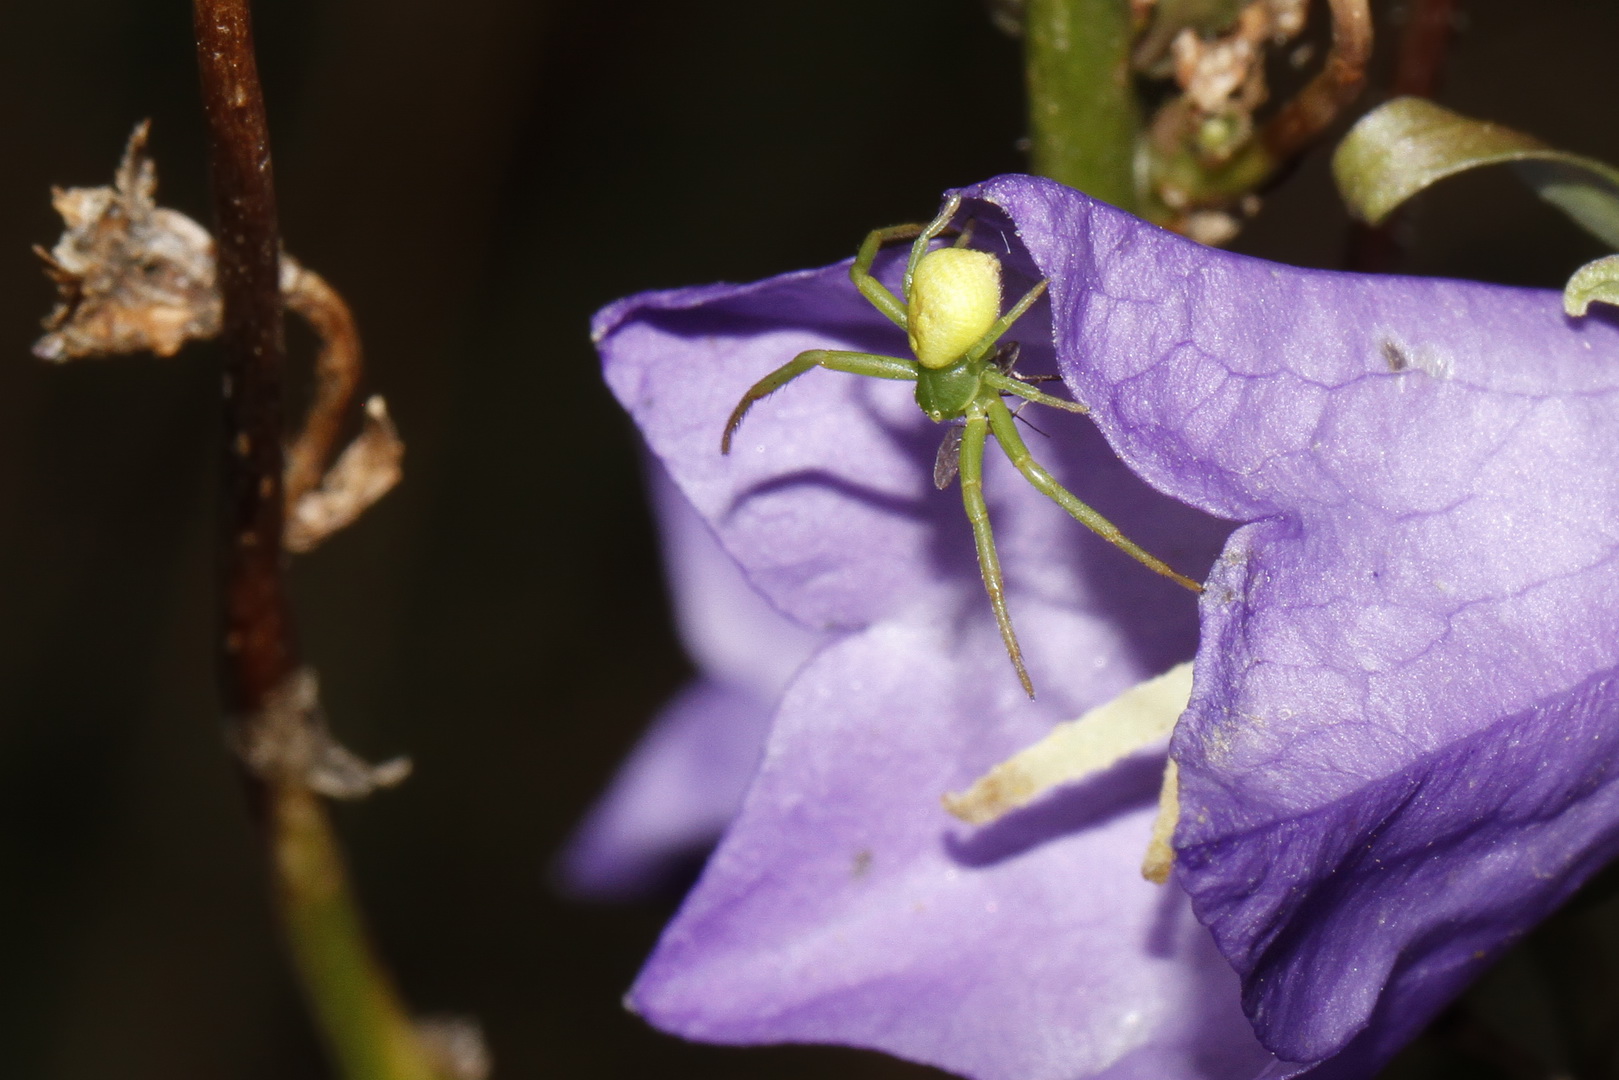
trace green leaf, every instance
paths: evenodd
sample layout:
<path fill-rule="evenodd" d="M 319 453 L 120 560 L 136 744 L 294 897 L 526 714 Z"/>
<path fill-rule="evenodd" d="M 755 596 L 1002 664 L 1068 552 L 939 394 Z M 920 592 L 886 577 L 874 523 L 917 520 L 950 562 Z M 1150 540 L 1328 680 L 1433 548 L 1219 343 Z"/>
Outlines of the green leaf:
<path fill-rule="evenodd" d="M 1367 114 L 1351 129 L 1333 155 L 1333 173 L 1351 213 L 1372 224 L 1380 223 L 1401 204 L 1440 179 L 1472 168 L 1504 163 L 1513 165 L 1516 173 L 1542 198 L 1556 206 L 1587 231 L 1619 250 L 1619 170 L 1603 162 L 1555 149 L 1533 137 L 1513 129 L 1463 116 L 1422 98 L 1402 96 Z"/>
<path fill-rule="evenodd" d="M 1572 275 L 1564 289 L 1564 311 L 1571 316 L 1584 316 L 1592 302 L 1601 302 L 1619 306 L 1619 255 L 1612 255 L 1595 260 L 1583 266 Z"/>

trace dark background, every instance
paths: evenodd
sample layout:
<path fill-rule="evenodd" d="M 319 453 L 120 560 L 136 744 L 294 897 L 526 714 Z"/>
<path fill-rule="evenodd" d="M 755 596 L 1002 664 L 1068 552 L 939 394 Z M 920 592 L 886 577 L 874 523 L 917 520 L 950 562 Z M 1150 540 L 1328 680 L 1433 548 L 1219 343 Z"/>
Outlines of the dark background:
<path fill-rule="evenodd" d="M 688 671 L 670 630 L 629 427 L 599 383 L 585 322 L 597 305 L 637 289 L 750 278 L 847 256 L 868 227 L 928 217 L 941 190 L 1021 166 L 1022 107 L 1018 44 L 995 33 L 975 0 L 595 0 L 280 0 L 259 5 L 258 24 L 286 246 L 353 303 L 369 354 L 368 389 L 386 393 L 408 444 L 406 483 L 358 525 L 295 566 L 300 632 L 339 736 L 370 757 L 410 752 L 418 772 L 403 788 L 337 812 L 376 935 L 415 1007 L 480 1016 L 504 1077 L 934 1076 L 852 1050 L 693 1048 L 649 1031 L 617 1004 L 669 907 L 591 908 L 560 900 L 548 882 L 549 860 L 646 718 Z M 0 1072 L 56 1080 L 326 1076 L 270 926 L 257 850 L 222 739 L 214 688 L 212 546 L 219 374 L 213 349 L 54 368 L 27 352 L 53 296 L 27 249 L 57 238 L 48 186 L 106 184 L 132 124 L 151 116 L 163 202 L 207 220 L 189 6 L 176 0 L 55 0 L 6 4 L 0 38 L 0 883 Z M 1619 161 L 1610 83 L 1619 7 L 1606 0 L 1470 3 L 1442 99 L 1575 149 Z M 1502 175 L 1458 179 L 1426 200 L 1412 220 L 1410 270 L 1552 286 L 1599 249 Z M 1288 262 L 1341 266 L 1348 231 L 1318 151 L 1236 246 Z M 293 330 L 294 372 L 307 370 L 309 337 Z"/>

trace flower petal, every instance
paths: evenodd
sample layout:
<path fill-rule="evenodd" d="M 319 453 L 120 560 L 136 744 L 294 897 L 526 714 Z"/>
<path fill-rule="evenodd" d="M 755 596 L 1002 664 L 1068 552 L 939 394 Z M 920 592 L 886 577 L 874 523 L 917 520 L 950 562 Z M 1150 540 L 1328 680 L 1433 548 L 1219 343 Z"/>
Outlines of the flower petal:
<path fill-rule="evenodd" d="M 1463 984 L 1619 848 L 1619 408 L 1619 331 L 1604 319 L 1567 320 L 1556 293 L 1447 281 L 1370 277 L 1292 269 L 1197 247 L 1052 183 L 1006 177 L 968 192 L 1003 213 L 1050 284 L 1061 370 L 1123 457 L 1153 484 L 1209 511 L 1252 522 L 1235 533 L 1205 595 L 1196 689 L 1172 745 L 1181 769 L 1180 880 L 1244 981 L 1244 1001 L 1266 1046 L 1292 1060 L 1317 1061 L 1351 1044 L 1375 1064 L 1422 1024 Z"/>
<path fill-rule="evenodd" d="M 781 615 L 747 584 L 736 564 L 719 548 L 711 531 L 676 489 L 662 469 L 655 464 L 648 470 L 682 642 L 704 674 L 664 709 L 581 826 L 561 858 L 559 870 L 564 884 L 579 895 L 618 899 L 644 894 L 662 885 L 693 856 L 705 853 L 730 823 L 757 768 L 776 705 L 788 680 L 825 639 Z"/>
<path fill-rule="evenodd" d="M 582 823 L 558 862 L 563 886 L 578 896 L 614 900 L 635 898 L 662 888 L 690 859 L 703 856 L 732 820 L 760 759 L 775 704 L 729 685 L 701 680 L 687 687 L 661 712 Z"/>
<path fill-rule="evenodd" d="M 869 316 L 839 267 L 753 285 L 631 299 L 602 318 L 602 344 L 610 380 L 674 478 L 757 586 L 797 619 L 869 627 L 825 648 L 791 684 L 746 804 L 631 995 L 653 1024 L 693 1037 L 735 1042 L 820 1040 L 872 1046 L 984 1078 L 1252 1076 L 1267 1062 L 1240 1016 L 1232 977 L 1188 915 L 1178 892 L 1144 884 L 1137 869 L 1149 834 L 1162 759 L 1139 758 L 982 832 L 946 817 L 939 798 L 1065 720 L 1189 656 L 1195 639 L 1192 598 L 1088 533 L 1027 485 L 999 455 L 990 455 L 986 485 L 1013 610 L 1041 699 L 1024 699 L 993 625 L 957 492 L 933 492 L 928 480 L 939 428 L 924 423 L 906 387 L 818 371 L 754 409 L 736 462 L 719 458 L 716 436 L 745 387 L 805 347 L 869 347 L 893 330 Z M 1191 572 L 1206 567 L 1228 526 L 1158 497 L 1127 472 L 1088 423 L 1056 415 L 1038 422 L 1060 436 L 1033 449 L 1058 476 L 1143 544 Z M 1020 335 L 1037 371 L 1045 333 L 1035 314 Z"/>
<path fill-rule="evenodd" d="M 874 311 L 847 283 L 846 269 L 834 267 L 745 286 L 648 294 L 622 302 L 597 316 L 596 333 L 608 383 L 634 418 L 652 450 L 759 590 L 788 615 L 813 628 L 861 626 L 889 611 L 928 577 L 926 479 L 907 466 L 925 421 L 909 400 L 909 386 L 815 370 L 751 410 L 728 457 L 718 450 L 727 415 L 752 383 L 808 348 L 857 349 L 890 353 L 905 350 L 904 334 Z"/>
<path fill-rule="evenodd" d="M 1004 657 L 990 625 L 961 636 L 926 618 L 890 620 L 824 649 L 791 685 L 771 735 L 764 765 L 739 817 L 629 996 L 632 1006 L 660 1027 L 694 1038 L 720 1042 L 825 1041 L 872 1047 L 986 1080 L 1076 1080 L 1081 1077 L 1226 1078 L 1258 1075 L 1267 1063 L 1237 1005 L 1236 981 L 1176 890 L 1151 887 L 1136 871 L 1151 822 L 1161 758 L 1151 754 L 989 830 L 973 831 L 943 816 L 938 797 L 1044 731 L 1050 720 L 1034 708 L 1008 714 Z M 1079 656 L 1116 651 L 1107 621 L 1027 601 L 1021 616 L 1032 644 L 1059 642 Z M 1119 671 L 1073 663 L 1064 675 L 1068 693 L 1116 679 Z"/>

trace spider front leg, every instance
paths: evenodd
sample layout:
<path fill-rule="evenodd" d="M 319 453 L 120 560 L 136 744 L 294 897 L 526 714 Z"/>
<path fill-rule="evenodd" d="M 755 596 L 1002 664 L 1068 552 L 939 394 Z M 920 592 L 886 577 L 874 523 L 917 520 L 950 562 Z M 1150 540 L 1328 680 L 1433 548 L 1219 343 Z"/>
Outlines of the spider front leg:
<path fill-rule="evenodd" d="M 905 304 L 870 273 L 877 252 L 886 244 L 898 240 L 909 240 L 920 236 L 924 230 L 923 226 L 911 224 L 872 230 L 866 237 L 850 269 L 851 281 L 862 295 L 885 316 L 902 329 L 909 329 Z"/>
<path fill-rule="evenodd" d="M 902 329 L 909 330 L 905 300 L 897 297 L 870 273 L 877 254 L 884 245 L 898 240 L 914 240 L 902 281 L 902 295 L 908 300 L 917 264 L 933 239 L 946 232 L 960 205 L 959 196 L 952 196 L 946 202 L 938 215 L 927 225 L 910 224 L 877 229 L 867 234 L 850 269 L 850 279 L 859 292 L 883 314 Z"/>
<path fill-rule="evenodd" d="M 959 452 L 960 483 L 965 510 L 972 530 L 981 575 L 1003 641 L 1024 690 L 1032 700 L 1036 694 L 1026 668 L 1006 604 L 1003 581 L 982 486 L 984 449 L 989 426 L 984 407 L 975 402 L 968 409 Z"/>
<path fill-rule="evenodd" d="M 1126 537 L 1118 528 L 1056 481 L 1054 477 L 1035 461 L 1017 431 L 1011 413 L 998 397 L 987 402 L 988 423 L 1001 447 L 1018 471 L 1037 489 L 1057 503 L 1078 521 L 1146 567 L 1196 593 L 1201 593 L 1204 589 L 1199 583 L 1177 572 Z"/>
<path fill-rule="evenodd" d="M 722 435 L 721 454 L 729 454 L 733 435 L 754 403 L 814 368 L 821 367 L 836 371 L 887 379 L 915 381 L 920 375 L 916 362 L 896 357 L 841 350 L 810 350 L 800 354 L 791 361 L 762 378 L 749 389 L 731 413 Z"/>

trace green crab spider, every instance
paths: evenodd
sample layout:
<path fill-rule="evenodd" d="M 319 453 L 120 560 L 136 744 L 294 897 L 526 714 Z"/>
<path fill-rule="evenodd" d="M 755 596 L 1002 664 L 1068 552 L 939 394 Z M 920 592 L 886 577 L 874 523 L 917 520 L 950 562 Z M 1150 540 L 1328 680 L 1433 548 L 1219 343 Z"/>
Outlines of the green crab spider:
<path fill-rule="evenodd" d="M 984 448 L 990 434 L 1024 478 L 1083 525 L 1148 568 L 1197 593 L 1203 588 L 1124 536 L 1116 526 L 1057 482 L 1032 456 L 1015 427 L 1015 418 L 1002 399 L 1006 394 L 1073 413 L 1088 413 L 1084 405 L 1045 394 L 1014 373 L 1016 345 L 997 345 L 1004 334 L 1043 295 L 1048 283 L 1042 279 L 1002 315 L 1001 268 L 996 255 L 966 247 L 971 229 L 962 231 L 954 245 L 934 248 L 931 243 L 947 231 L 959 208 L 959 198 L 951 197 L 931 223 L 876 229 L 867 235 L 849 272 L 854 286 L 881 313 L 906 332 L 915 359 L 840 350 L 809 350 L 762 378 L 747 391 L 729 417 L 721 439 L 721 454 L 729 454 L 733 436 L 753 404 L 814 368 L 916 383 L 915 398 L 922 411 L 935 422 L 960 421 L 947 435 L 934 468 L 935 484 L 943 490 L 957 473 L 982 577 L 1001 636 L 1025 693 L 1035 695 L 1007 607 L 1002 576 L 982 486 Z M 902 301 L 873 276 L 870 269 L 881 247 L 902 239 L 913 241 L 902 279 Z"/>

